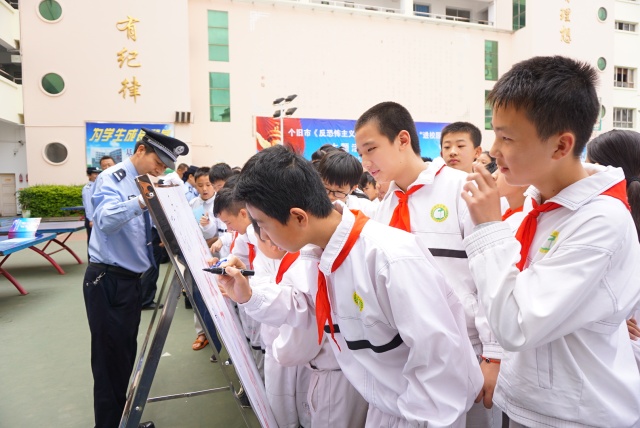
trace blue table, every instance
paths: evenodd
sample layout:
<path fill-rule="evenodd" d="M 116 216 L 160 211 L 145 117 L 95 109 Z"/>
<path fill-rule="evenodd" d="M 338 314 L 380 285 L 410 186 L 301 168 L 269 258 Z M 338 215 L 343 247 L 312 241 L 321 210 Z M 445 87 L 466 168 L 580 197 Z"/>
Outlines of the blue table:
<path fill-rule="evenodd" d="M 67 233 L 66 237 L 62 241 L 56 236 L 47 243 L 42 250 L 44 253 L 52 242 L 53 242 L 62 247 L 46 254 L 50 256 L 58 252 L 65 250 L 73 256 L 79 264 L 83 263 L 82 261 L 73 250 L 66 245 L 66 242 L 73 233 L 80 230 L 85 229 L 84 221 L 77 221 L 51 222 L 42 222 L 39 224 L 37 232 L 41 234 L 44 233 L 52 233 L 56 235 L 61 235 Z M 0 235 L 7 235 L 11 226 L 10 226 L 0 228 Z"/>
<path fill-rule="evenodd" d="M 35 245 L 46 242 L 48 243 L 57 237 L 55 233 L 47 233 L 43 234 L 37 234 L 34 238 L 16 239 L 8 239 L 7 236 L 0 236 L 0 256 L 4 256 L 0 263 L 0 273 L 8 279 L 17 289 L 23 296 L 29 293 L 21 286 L 17 280 L 2 267 L 11 254 L 24 249 L 28 248 L 41 255 L 51 263 L 60 274 L 65 274 L 61 267 L 46 253 L 42 250 L 36 247 Z"/>

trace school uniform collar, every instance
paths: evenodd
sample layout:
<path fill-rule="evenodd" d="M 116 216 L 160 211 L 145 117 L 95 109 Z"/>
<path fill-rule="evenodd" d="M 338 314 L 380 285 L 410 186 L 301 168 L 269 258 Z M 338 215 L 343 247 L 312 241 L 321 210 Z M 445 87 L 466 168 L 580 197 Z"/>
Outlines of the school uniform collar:
<path fill-rule="evenodd" d="M 333 264 L 341 250 L 344 246 L 351 230 L 353 228 L 355 221 L 355 216 L 350 210 L 343 206 L 342 207 L 342 219 L 335 231 L 331 237 L 320 258 L 319 269 L 326 275 L 330 275 Z"/>
<path fill-rule="evenodd" d="M 411 188 L 416 185 L 430 185 L 434 183 L 437 174 L 446 163 L 442 157 L 438 157 L 429 163 L 426 169 L 421 172 L 413 183 L 411 183 L 407 189 L 408 192 Z M 394 196 L 397 189 L 403 191 L 399 188 L 395 181 L 391 181 L 389 188 L 383 200 L 390 198 Z"/>
<path fill-rule="evenodd" d="M 589 174 L 589 176 L 574 183 L 562 190 L 557 195 L 544 202 L 555 202 L 573 211 L 577 210 L 599 196 L 605 191 L 625 179 L 622 169 L 609 166 L 604 166 L 592 164 L 583 164 L 583 166 Z M 542 202 L 539 190 L 531 185 L 524 194 L 533 199 L 538 203 Z"/>

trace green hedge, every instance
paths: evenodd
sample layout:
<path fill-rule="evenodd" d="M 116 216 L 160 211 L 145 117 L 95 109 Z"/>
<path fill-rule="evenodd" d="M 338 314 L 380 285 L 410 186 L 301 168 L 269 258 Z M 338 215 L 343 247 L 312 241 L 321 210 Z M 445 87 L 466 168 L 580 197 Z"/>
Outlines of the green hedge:
<path fill-rule="evenodd" d="M 77 216 L 79 212 L 73 211 L 61 211 L 60 208 L 65 207 L 82 206 L 82 191 L 83 185 L 71 185 L 67 186 L 59 185 L 35 185 L 23 189 L 19 191 L 18 199 L 22 209 L 31 211 L 31 217 L 54 217 Z"/>

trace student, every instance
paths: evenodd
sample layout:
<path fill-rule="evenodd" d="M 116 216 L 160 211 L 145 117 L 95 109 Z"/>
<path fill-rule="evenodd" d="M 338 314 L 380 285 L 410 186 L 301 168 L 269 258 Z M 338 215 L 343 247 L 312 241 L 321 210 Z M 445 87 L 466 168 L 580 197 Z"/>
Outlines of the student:
<path fill-rule="evenodd" d="M 497 166 L 494 158 L 490 155 L 489 151 L 483 151 L 477 158 L 478 162 L 482 163 L 489 172 L 493 174 L 497 169 Z"/>
<path fill-rule="evenodd" d="M 342 150 L 341 149 L 331 144 L 324 144 L 317 150 L 311 155 L 311 160 L 314 166 L 318 167 L 317 166 L 321 159 L 327 154 L 333 151 L 340 150 Z"/>
<path fill-rule="evenodd" d="M 358 198 L 352 194 L 356 189 L 363 172 L 362 163 L 352 155 L 342 150 L 336 150 L 328 153 L 319 161 L 317 168 L 325 187 L 327 194 L 332 202 L 339 201 L 345 204 L 350 209 L 356 209 L 361 211 L 368 216 L 372 216 L 375 212 L 376 206 L 367 199 Z"/>
<path fill-rule="evenodd" d="M 359 182 L 358 186 L 362 192 L 366 194 L 369 199 L 373 202 L 377 200 L 378 194 L 376 188 L 376 181 L 370 173 L 366 171 L 364 171 Z"/>
<path fill-rule="evenodd" d="M 195 179 L 195 187 L 199 194 L 197 198 L 192 199 L 189 203 L 198 222 L 204 238 L 208 245 L 212 244 L 216 238 L 218 233 L 217 220 L 213 214 L 213 205 L 214 191 L 209 179 L 210 167 L 202 167 L 197 169 L 194 175 Z M 218 353 L 221 351 L 222 346 L 217 335 L 216 329 L 209 312 L 202 298 L 200 291 L 197 287 L 192 285 L 193 295 L 193 299 L 199 313 L 205 324 Z M 196 314 L 194 312 L 194 325 L 197 336 L 192 346 L 193 351 L 204 349 L 209 342 L 204 330 Z M 212 362 L 217 362 L 217 358 L 214 353 L 211 358 Z M 192 277 L 189 273 L 189 278 L 191 281 Z"/>
<path fill-rule="evenodd" d="M 600 109 L 595 86 L 598 72 L 586 63 L 559 56 L 532 58 L 517 64 L 499 79 L 487 99 L 494 111 L 492 121 L 496 136 L 491 152 L 507 182 L 512 185 L 532 185 L 527 192 L 532 201 L 532 208 L 514 237 L 508 225 L 500 221 L 499 196 L 491 176 L 481 165 L 476 165 L 462 194 L 477 229 L 464 241 L 472 273 L 491 327 L 506 351 L 494 398 L 495 403 L 507 413 L 513 426 L 588 426 L 631 427 L 640 425 L 640 376 L 634 360 L 625 320 L 640 296 L 640 247 L 633 221 L 627 206 L 623 171 L 617 168 L 581 164 L 580 155 L 591 134 Z"/>
<path fill-rule="evenodd" d="M 213 188 L 213 192 L 218 192 L 225 184 L 228 179 L 232 176 L 236 174 L 228 164 L 224 163 L 219 163 L 212 166 L 210 170 L 209 176 L 209 180 Z"/>
<path fill-rule="evenodd" d="M 444 127 L 441 132 L 440 147 L 441 145 L 441 155 L 448 166 L 462 171 L 468 173 L 472 173 L 472 163 L 479 157 L 482 152 L 481 143 L 482 135 L 479 129 L 473 124 L 466 122 L 455 122 Z"/>
<path fill-rule="evenodd" d="M 189 167 L 190 166 L 185 163 L 180 163 L 182 164 L 179 164 L 175 171 L 175 173 L 179 176 L 177 177 L 182 177 Z"/>
<path fill-rule="evenodd" d="M 612 130 L 595 138 L 587 144 L 587 162 L 603 165 L 610 165 L 615 167 L 622 168 L 625 177 L 628 199 L 639 240 L 640 238 L 640 133 L 629 130 Z M 637 362 L 640 367 L 640 331 L 637 322 L 640 318 L 640 306 L 636 306 L 636 310 L 627 321 L 628 330 L 633 343 Z"/>
<path fill-rule="evenodd" d="M 83 204 L 85 211 L 85 227 L 87 231 L 87 245 L 89 244 L 91 233 L 91 229 L 93 225 L 92 219 L 93 217 L 93 206 L 91 202 L 91 198 L 93 194 L 94 189 L 94 183 L 98 176 L 101 171 L 94 167 L 89 167 L 86 171 L 89 181 L 82 189 L 82 198 Z"/>
<path fill-rule="evenodd" d="M 264 257 L 257 247 L 257 239 L 254 232 L 250 217 L 243 201 L 239 201 L 234 198 L 233 189 L 223 188 L 217 193 L 214 205 L 214 215 L 220 219 L 226 226 L 228 231 L 238 233 L 231 244 L 230 253 L 240 259 L 247 268 L 254 269 L 254 261 L 259 257 Z M 260 334 L 260 323 L 246 314 L 243 308 L 239 307 L 238 313 L 246 338 L 250 345 L 255 362 L 262 379 L 264 379 L 264 348 Z"/>
<path fill-rule="evenodd" d="M 466 182 L 466 173 L 447 167 L 441 157 L 426 165 L 421 159 L 417 132 L 413 119 L 405 107 L 393 102 L 384 102 L 374 106 L 360 116 L 355 125 L 355 134 L 357 149 L 362 158 L 363 165 L 380 182 L 390 182 L 388 193 L 378 206 L 374 220 L 413 233 L 434 256 L 436 265 L 442 272 L 464 307 L 466 318 L 467 332 L 475 351 L 485 379 L 481 402 L 477 403 L 467 417 L 467 427 L 500 427 L 502 418 L 498 409 L 492 409 L 491 399 L 500 368 L 499 361 L 502 357 L 502 350 L 488 325 L 476 294 L 476 287 L 470 273 L 462 241 L 473 229 L 466 205 L 459 195 Z M 444 137 L 463 135 L 463 132 L 454 131 Z M 462 129 L 462 125 L 456 125 L 449 129 Z"/>
<path fill-rule="evenodd" d="M 294 327 L 313 323 L 314 306 L 320 340 L 328 330 L 330 344 L 345 376 L 369 403 L 367 426 L 406 426 L 419 424 L 437 427 L 464 426 L 465 415 L 481 388 L 482 376 L 467 337 L 462 306 L 433 264 L 433 258 L 414 236 L 368 219 L 361 212 L 335 211 L 320 178 L 310 162 L 278 145 L 258 152 L 245 164 L 235 189 L 236 198 L 246 203 L 247 210 L 260 227 L 262 236 L 287 251 L 294 253 L 309 243 L 314 247 L 303 250 L 304 256 L 318 261 L 318 277 L 310 294 L 291 292 L 274 284 L 262 284 L 252 290 L 247 280 L 234 267 L 226 267 L 228 276 L 218 276 L 218 280 L 227 295 L 256 317 L 274 326 L 286 323 Z M 243 267 L 237 258 L 232 258 L 225 266 Z M 410 287 L 417 280 L 421 286 Z"/>

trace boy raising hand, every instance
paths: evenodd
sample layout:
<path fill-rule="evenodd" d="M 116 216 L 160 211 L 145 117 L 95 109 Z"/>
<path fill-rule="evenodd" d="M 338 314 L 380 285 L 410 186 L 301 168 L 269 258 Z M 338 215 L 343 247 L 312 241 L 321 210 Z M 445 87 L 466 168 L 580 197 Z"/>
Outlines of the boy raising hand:
<path fill-rule="evenodd" d="M 476 172 L 469 175 L 463 194 L 476 228 L 464 241 L 472 273 L 491 328 L 505 351 L 493 401 L 508 414 L 512 426 L 561 426 L 565 427 L 594 426 L 631 427 L 640 424 L 640 378 L 629 341 L 625 320 L 640 296 L 640 247 L 626 200 L 624 173 L 616 168 L 581 164 L 579 157 L 589 138 L 599 111 L 599 105 L 595 89 L 596 71 L 587 64 L 557 56 L 533 58 L 517 64 L 498 81 L 488 98 L 493 108 L 493 125 L 496 137 L 491 153 L 509 185 L 531 185 L 524 211 L 528 213 L 514 237 L 508 224 L 500 221 L 499 197 L 495 183 L 484 167 L 476 164 Z"/>

